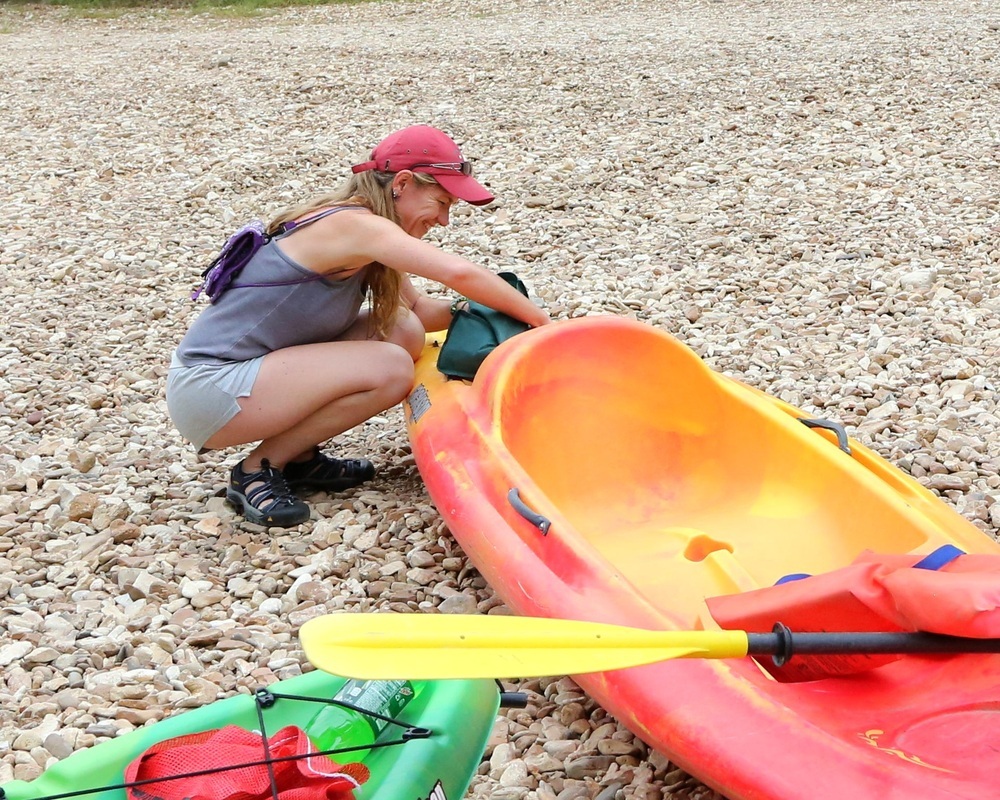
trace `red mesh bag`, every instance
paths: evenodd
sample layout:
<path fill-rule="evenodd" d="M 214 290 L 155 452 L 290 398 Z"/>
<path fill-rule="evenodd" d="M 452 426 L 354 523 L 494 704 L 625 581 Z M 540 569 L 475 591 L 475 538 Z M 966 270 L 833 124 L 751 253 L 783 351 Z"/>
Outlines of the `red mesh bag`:
<path fill-rule="evenodd" d="M 272 800 L 273 795 L 270 775 L 266 764 L 249 765 L 266 760 L 261 735 L 236 726 L 227 726 L 222 728 L 166 740 L 153 746 L 130 764 L 124 774 L 127 783 L 211 770 L 208 774 L 158 781 L 128 788 L 129 800 Z M 275 762 L 271 765 L 280 800 L 354 800 L 354 790 L 369 778 L 369 770 L 363 764 L 353 763 L 341 766 L 326 756 L 314 755 L 307 758 Z M 313 752 L 314 748 L 305 733 L 299 727 L 287 726 L 268 739 L 268 749 L 272 759 Z"/>

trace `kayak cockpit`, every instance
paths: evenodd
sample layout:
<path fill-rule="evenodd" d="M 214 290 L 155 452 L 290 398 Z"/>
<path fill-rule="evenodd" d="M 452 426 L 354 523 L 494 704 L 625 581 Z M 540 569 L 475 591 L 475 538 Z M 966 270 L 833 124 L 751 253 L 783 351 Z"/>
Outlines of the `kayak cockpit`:
<path fill-rule="evenodd" d="M 702 607 L 698 598 L 770 585 L 788 573 L 824 571 L 830 563 L 848 563 L 862 550 L 915 551 L 937 545 L 936 524 L 914 509 L 909 498 L 873 475 L 838 446 L 834 436 L 808 428 L 766 397 L 709 369 L 694 352 L 667 334 L 629 320 L 601 317 L 548 326 L 510 341 L 488 360 L 472 388 L 488 412 L 491 434 L 519 467 L 520 491 L 539 514 L 555 514 L 654 603 L 658 594 L 668 594 L 674 611 L 679 597 L 690 597 L 692 614 Z"/>

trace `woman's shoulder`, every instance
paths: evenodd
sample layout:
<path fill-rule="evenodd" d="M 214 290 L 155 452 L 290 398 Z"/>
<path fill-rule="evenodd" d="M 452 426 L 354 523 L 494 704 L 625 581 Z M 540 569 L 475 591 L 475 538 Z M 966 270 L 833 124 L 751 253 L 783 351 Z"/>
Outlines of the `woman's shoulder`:
<path fill-rule="evenodd" d="M 298 229 L 324 221 L 331 222 L 339 218 L 344 219 L 352 218 L 356 219 L 361 216 L 374 216 L 366 206 L 355 203 L 346 202 L 313 209 L 286 223 L 284 235 L 289 235 Z M 351 212 L 344 215 L 337 212 Z"/>
<path fill-rule="evenodd" d="M 371 240 L 383 238 L 381 225 L 386 223 L 394 227 L 392 222 L 376 215 L 361 205 L 343 205 L 314 211 L 297 219 L 295 228 L 279 238 L 279 248 L 284 255 L 311 271 L 318 272 L 336 280 L 350 276 L 373 260 L 369 252 Z M 318 214 L 326 214 L 321 220 Z M 331 213 L 335 210 L 345 213 Z"/>
<path fill-rule="evenodd" d="M 405 235 L 397 223 L 362 206 L 344 206 L 345 213 L 334 213 L 315 226 L 326 233 L 334 236 L 346 245 L 365 250 L 373 241 Z"/>

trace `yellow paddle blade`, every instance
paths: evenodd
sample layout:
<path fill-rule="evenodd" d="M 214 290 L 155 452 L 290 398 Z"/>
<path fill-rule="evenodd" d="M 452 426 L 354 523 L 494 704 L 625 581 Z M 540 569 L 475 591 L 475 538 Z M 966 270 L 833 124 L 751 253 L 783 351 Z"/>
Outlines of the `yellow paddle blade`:
<path fill-rule="evenodd" d="M 300 640 L 309 661 L 319 669 L 347 677 L 361 679 L 441 679 L 504 678 L 576 674 L 620 669 L 681 657 L 716 658 L 744 657 L 747 653 L 748 639 L 744 631 L 652 631 L 600 623 L 529 617 L 428 614 L 380 614 L 344 613 L 312 618 L 300 628 Z"/>

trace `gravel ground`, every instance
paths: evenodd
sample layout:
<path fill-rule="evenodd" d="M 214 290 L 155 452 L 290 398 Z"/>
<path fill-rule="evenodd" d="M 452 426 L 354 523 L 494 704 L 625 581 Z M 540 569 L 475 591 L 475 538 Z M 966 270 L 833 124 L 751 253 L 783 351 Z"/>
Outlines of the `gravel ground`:
<path fill-rule="evenodd" d="M 303 660 L 295 634 L 302 621 L 331 609 L 487 611 L 500 605 L 453 542 L 422 487 L 398 408 L 339 438 L 337 449 L 374 458 L 381 476 L 369 487 L 339 496 L 315 496 L 315 521 L 289 532 L 243 526 L 218 497 L 236 450 L 199 461 L 169 425 L 162 394 L 169 353 L 199 308 L 188 297 L 204 264 L 236 225 L 333 184 L 388 130 L 422 121 L 451 131 L 500 199 L 486 210 L 462 209 L 440 239 L 446 247 L 497 269 L 515 269 L 557 318 L 606 313 L 634 316 L 682 337 L 715 368 L 848 427 L 853 435 L 926 484 L 991 536 L 1000 526 L 1000 415 L 996 396 L 1000 330 L 1000 178 L 1000 10 L 991 2 L 628 1 L 434 0 L 294 9 L 246 19 L 145 11 L 92 19 L 54 10 L 0 9 L 0 175 L 7 197 L 0 210 L 3 317 L 0 344 L 0 667 L 0 780 L 33 777 L 51 760 L 169 713 L 300 672 Z M 533 704 L 501 718 L 470 797 L 518 800 L 720 797 L 623 731 L 566 677 L 532 682 Z"/>

